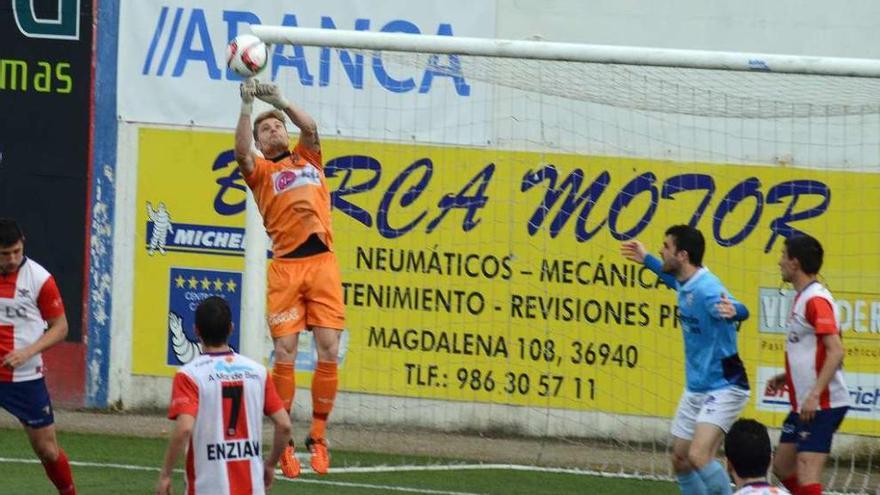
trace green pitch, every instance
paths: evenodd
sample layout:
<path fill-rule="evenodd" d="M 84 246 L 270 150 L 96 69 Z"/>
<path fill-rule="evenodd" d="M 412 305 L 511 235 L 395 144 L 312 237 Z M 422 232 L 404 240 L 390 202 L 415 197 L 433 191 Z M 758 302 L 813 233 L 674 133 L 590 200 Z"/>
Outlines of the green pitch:
<path fill-rule="evenodd" d="M 483 469 L 476 465 L 457 460 L 341 451 L 332 451 L 333 461 L 331 474 L 323 477 L 306 474 L 296 481 L 277 478 L 271 494 L 310 494 L 373 495 L 395 493 L 464 495 L 487 494 L 569 494 L 626 495 L 644 493 L 653 495 L 678 494 L 677 486 L 668 482 L 605 478 L 580 474 L 522 471 L 503 469 Z M 152 494 L 166 445 L 165 439 L 70 433 L 60 433 L 60 442 L 70 457 L 79 494 Z M 33 454 L 22 431 L 0 428 L 0 494 L 52 494 L 56 493 Z M 182 474 L 177 474 L 174 493 L 183 493 Z"/>

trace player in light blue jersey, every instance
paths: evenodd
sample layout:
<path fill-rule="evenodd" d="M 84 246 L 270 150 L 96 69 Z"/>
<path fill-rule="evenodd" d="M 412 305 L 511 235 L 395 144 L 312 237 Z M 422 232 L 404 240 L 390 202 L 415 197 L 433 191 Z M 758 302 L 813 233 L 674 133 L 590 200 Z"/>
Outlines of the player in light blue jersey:
<path fill-rule="evenodd" d="M 659 259 L 649 254 L 639 240 L 623 242 L 621 252 L 628 260 L 641 263 L 657 274 L 666 285 L 677 291 L 679 318 L 683 330 L 685 357 L 686 388 L 680 400 L 671 430 L 673 437 L 672 461 L 683 495 L 731 494 L 730 479 L 716 456 L 725 434 L 748 402 L 749 386 L 746 372 L 737 350 L 737 324 L 750 316 L 747 308 L 730 294 L 717 277 L 701 264 L 706 244 L 700 231 L 687 225 L 676 225 L 666 231 Z"/>

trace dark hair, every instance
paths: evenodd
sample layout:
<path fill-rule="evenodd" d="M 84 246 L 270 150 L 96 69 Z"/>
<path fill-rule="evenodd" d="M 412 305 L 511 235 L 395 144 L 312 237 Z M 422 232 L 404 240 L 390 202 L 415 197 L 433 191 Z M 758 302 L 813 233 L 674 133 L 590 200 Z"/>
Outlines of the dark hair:
<path fill-rule="evenodd" d="M 0 247 L 8 247 L 13 245 L 24 238 L 23 233 L 15 220 L 10 218 L 0 218 Z"/>
<path fill-rule="evenodd" d="M 229 335 L 231 324 L 231 311 L 229 305 L 223 298 L 216 296 L 211 296 L 200 303 L 196 309 L 195 314 L 195 324 L 198 330 L 199 335 L 204 344 L 211 346 L 217 346 L 226 343 Z"/>
<path fill-rule="evenodd" d="M 818 273 L 823 263 L 824 251 L 818 240 L 806 234 L 799 234 L 792 237 L 786 238 L 784 242 L 788 258 L 793 259 L 797 259 L 803 272 L 809 275 L 814 275 Z"/>
<path fill-rule="evenodd" d="M 686 225 L 675 225 L 666 230 L 665 235 L 672 236 L 675 240 L 675 245 L 677 250 L 682 250 L 688 253 L 690 263 L 695 266 L 702 266 L 702 261 L 705 250 L 705 241 L 701 232 L 696 228 Z"/>
<path fill-rule="evenodd" d="M 739 419 L 731 427 L 725 438 L 725 455 L 731 463 L 737 475 L 741 478 L 762 478 L 767 476 L 771 458 L 771 443 L 767 428 L 761 423 L 752 419 Z"/>

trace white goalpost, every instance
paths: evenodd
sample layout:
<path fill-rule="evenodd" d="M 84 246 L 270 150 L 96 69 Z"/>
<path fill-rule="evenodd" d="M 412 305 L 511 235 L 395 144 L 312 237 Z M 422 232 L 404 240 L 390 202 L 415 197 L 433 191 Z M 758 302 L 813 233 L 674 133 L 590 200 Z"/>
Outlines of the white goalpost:
<path fill-rule="evenodd" d="M 348 322 L 340 370 L 340 394 L 330 423 L 358 430 L 379 448 L 386 436 L 412 430 L 431 442 L 437 455 L 463 454 L 483 461 L 582 469 L 649 477 L 668 477 L 668 426 L 684 384 L 683 352 L 673 293 L 660 287 L 654 276 L 619 256 L 620 242 L 637 237 L 656 252 L 668 226 L 686 223 L 700 228 L 707 240 L 705 263 L 752 312 L 739 333 L 740 352 L 750 378 L 752 397 L 744 414 L 778 429 L 787 411 L 787 397 L 764 394 L 765 380 L 783 367 L 784 323 L 794 292 L 781 284 L 776 264 L 785 237 L 805 231 L 821 240 L 827 253 L 822 278 L 837 298 L 847 355 L 845 365 L 854 405 L 836 442 L 827 488 L 850 494 L 880 490 L 874 471 L 880 423 L 880 207 L 880 60 L 869 60 L 519 41 L 254 25 L 253 34 L 274 45 L 272 79 L 319 123 L 326 175 L 333 191 L 335 248 L 342 267 Z M 242 328 L 265 329 L 265 240 L 259 215 L 249 200 Z M 242 335 L 243 352 L 266 359 L 271 348 L 257 331 Z M 296 415 L 309 412 L 307 393 L 297 394 Z M 300 387 L 308 387 L 308 366 L 298 364 Z"/>
<path fill-rule="evenodd" d="M 253 25 L 251 31 L 265 42 L 307 46 L 437 54 L 569 62 L 599 63 L 627 65 L 741 71 L 760 71 L 780 73 L 862 77 L 880 77 L 880 60 L 744 53 L 606 45 L 594 45 L 527 40 L 510 40 L 406 34 L 275 26 Z"/>

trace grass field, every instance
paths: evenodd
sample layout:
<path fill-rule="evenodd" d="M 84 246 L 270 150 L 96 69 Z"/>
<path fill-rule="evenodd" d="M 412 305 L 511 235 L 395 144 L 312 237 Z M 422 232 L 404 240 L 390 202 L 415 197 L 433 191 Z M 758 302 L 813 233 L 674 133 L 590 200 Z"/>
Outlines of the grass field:
<path fill-rule="evenodd" d="M 411 493 L 460 495 L 481 494 L 585 494 L 616 495 L 643 494 L 670 495 L 679 493 L 677 487 L 670 482 L 609 478 L 574 472 L 525 470 L 521 467 L 508 468 L 469 464 L 457 460 L 357 452 L 333 451 L 333 468 L 328 476 L 320 477 L 305 473 L 297 480 L 277 479 L 270 494 L 368 494 Z M 165 439 L 60 432 L 60 441 L 72 461 L 79 494 L 152 494 L 166 444 Z M 56 494 L 31 451 L 23 432 L 17 429 L 0 429 L 0 494 Z M 174 493 L 183 493 L 182 474 L 178 473 Z"/>

